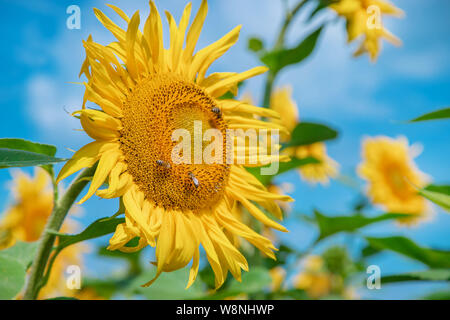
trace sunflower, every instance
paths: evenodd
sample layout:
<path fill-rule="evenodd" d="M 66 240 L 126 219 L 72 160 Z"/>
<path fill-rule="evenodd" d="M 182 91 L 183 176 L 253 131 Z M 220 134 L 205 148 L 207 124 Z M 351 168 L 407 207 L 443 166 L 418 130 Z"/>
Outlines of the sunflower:
<path fill-rule="evenodd" d="M 327 154 L 326 147 L 323 142 L 319 142 L 309 145 L 287 148 L 284 153 L 292 157 L 296 157 L 300 159 L 310 157 L 316 158 L 319 162 L 305 165 L 299 168 L 298 172 L 304 180 L 313 183 L 318 183 L 327 184 L 330 177 L 335 177 L 337 173 L 338 164 L 331 158 Z M 271 97 L 270 104 L 270 108 L 280 114 L 282 118 L 273 120 L 272 121 L 279 124 L 284 124 L 291 133 L 299 122 L 299 117 L 297 105 L 292 98 L 292 89 L 289 87 L 285 87 L 275 90 Z M 281 136 L 282 141 L 286 142 L 289 140 L 289 136 L 285 136 Z"/>
<path fill-rule="evenodd" d="M 287 231 L 284 227 L 266 216 L 263 209 L 282 219 L 281 209 L 273 201 L 278 200 L 290 201 L 290 197 L 271 194 L 255 177 L 246 171 L 243 164 L 229 163 L 196 164 L 197 153 L 191 155 L 191 163 L 178 163 L 172 160 L 172 151 L 177 146 L 171 135 L 178 129 L 186 129 L 191 136 L 195 136 L 196 124 L 201 123 L 201 133 L 214 128 L 225 136 L 227 130 L 264 129 L 266 133 L 287 132 L 281 125 L 255 119 L 254 115 L 265 117 L 278 117 L 277 112 L 232 99 L 218 99 L 228 91 L 237 94 L 237 83 L 267 71 L 266 67 L 257 67 L 241 73 L 221 72 L 206 75 L 208 68 L 238 40 L 240 26 L 236 27 L 216 42 L 193 53 L 207 13 L 207 2 L 203 1 L 195 18 L 188 29 L 191 7 L 190 3 L 185 7 L 178 25 L 170 13 L 166 12 L 170 33 L 170 44 L 167 50 L 163 44 L 162 20 L 154 3 L 150 0 L 150 13 L 141 33 L 139 11 L 130 18 L 119 8 L 109 5 L 127 24 L 126 30 L 121 29 L 98 9 L 94 9 L 96 17 L 118 40 L 106 46 L 97 43 L 90 37 L 84 43 L 86 58 L 79 73 L 87 77 L 83 108 L 73 114 L 79 118 L 84 131 L 95 140 L 78 150 L 62 169 L 57 180 L 60 181 L 77 171 L 98 164 L 87 193 L 80 201 L 80 204 L 95 194 L 103 198 L 122 198 L 125 209 L 125 222 L 119 225 L 110 241 L 109 249 L 127 252 L 139 250 L 148 245 L 156 247 L 156 276 L 143 286 L 149 286 L 161 273 L 183 268 L 192 260 L 192 264 L 187 287 L 193 283 L 198 273 L 201 244 L 215 275 L 215 286 L 221 287 L 229 270 L 236 279 L 241 280 L 241 270 L 248 270 L 247 260 L 230 241 L 226 233 L 238 236 L 247 240 L 269 257 L 275 258 L 273 244 L 236 219 L 232 212 L 236 202 L 245 207 L 251 215 L 264 224 L 278 230 Z M 279 159 L 270 155 L 261 157 L 254 166 L 260 166 Z M 258 154 L 259 147 L 247 149 L 242 159 L 246 161 Z M 140 240 L 136 247 L 125 246 L 129 241 L 137 236 Z M 94 103 L 102 109 L 87 109 L 87 101 Z M 223 148 L 218 158 L 225 159 L 228 148 Z M 241 141 L 242 136 L 236 135 L 231 142 Z M 109 184 L 106 189 L 98 190 L 105 181 Z"/>
<path fill-rule="evenodd" d="M 371 60 L 375 61 L 381 49 L 380 39 L 384 38 L 393 44 L 397 46 L 401 45 L 401 41 L 384 27 L 382 23 L 382 14 L 391 15 L 397 17 L 403 17 L 404 12 L 387 1 L 381 0 L 339 0 L 329 5 L 338 15 L 342 16 L 346 19 L 347 23 L 348 42 L 351 42 L 362 36 L 363 36 L 359 46 L 353 55 L 358 56 L 365 53 L 369 54 Z"/>
<path fill-rule="evenodd" d="M 395 139 L 384 136 L 379 137 L 367 138 L 363 141 L 362 150 L 362 156 L 363 160 L 358 169 L 359 175 L 368 182 L 368 186 L 367 193 L 374 204 L 380 205 L 390 212 L 410 214 L 414 216 L 406 218 L 400 220 L 400 222 L 409 223 L 414 223 L 425 217 L 427 213 L 427 204 L 425 199 L 417 193 L 417 188 L 425 187 L 427 178 L 416 166 L 413 160 L 415 156 L 414 148 L 410 147 L 406 138 L 402 137 Z"/>
<path fill-rule="evenodd" d="M 304 270 L 300 273 L 299 273 L 295 279 L 294 285 L 297 289 L 301 289 L 306 291 L 309 296 L 314 299 L 318 299 L 327 295 L 331 292 L 333 283 L 332 278 L 332 274 L 325 270 L 324 266 L 324 262 L 321 256 L 311 255 L 306 258 L 304 262 Z"/>
<path fill-rule="evenodd" d="M 286 270 L 284 269 L 280 266 L 277 266 L 269 270 L 269 273 L 272 281 L 271 283 L 270 290 L 273 292 L 279 291 L 286 277 Z"/>
<path fill-rule="evenodd" d="M 36 169 L 33 177 L 31 177 L 21 170 L 17 170 L 13 172 L 13 179 L 11 184 L 11 188 L 13 193 L 13 203 L 4 214 L 0 224 L 0 249 L 4 249 L 13 245 L 17 240 L 27 242 L 33 242 L 38 240 L 53 209 L 53 195 L 50 186 L 50 176 L 42 169 Z"/>
<path fill-rule="evenodd" d="M 14 204 L 5 212 L 4 217 L 0 222 L 0 250 L 10 247 L 17 241 L 32 242 L 37 241 L 40 237 L 53 208 L 53 194 L 50 186 L 51 180 L 47 172 L 40 168 L 36 168 L 33 178 L 20 170 L 16 170 L 13 174 L 12 188 L 14 197 Z M 81 265 L 81 255 L 84 247 L 80 245 L 73 245 L 63 250 L 55 260 L 52 270 L 46 285 L 39 293 L 39 299 L 48 298 L 58 296 L 71 296 L 74 292 L 68 289 L 66 285 L 64 276 L 66 269 L 69 265 Z M 77 224 L 68 218 L 61 229 L 61 232 L 74 232 Z"/>

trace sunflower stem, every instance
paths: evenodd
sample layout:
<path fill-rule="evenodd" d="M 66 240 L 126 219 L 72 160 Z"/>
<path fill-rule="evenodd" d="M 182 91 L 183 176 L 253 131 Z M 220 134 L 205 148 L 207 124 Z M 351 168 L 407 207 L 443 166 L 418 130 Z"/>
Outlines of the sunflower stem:
<path fill-rule="evenodd" d="M 30 269 L 30 276 L 26 285 L 24 295 L 24 300 L 32 300 L 37 299 L 40 290 L 45 284 L 45 280 L 44 273 L 53 248 L 56 237 L 54 234 L 44 231 L 39 240 L 37 252 Z M 58 200 L 55 204 L 51 215 L 46 225 L 45 230 L 58 230 L 60 229 L 67 214 L 81 192 L 89 182 L 89 180 L 85 178 L 92 176 L 95 172 L 96 166 L 84 170 L 75 178 L 66 191 Z M 48 269 L 47 273 L 51 272 Z"/>
<path fill-rule="evenodd" d="M 300 0 L 297 4 L 291 11 L 287 10 L 284 22 L 281 28 L 274 46 L 272 50 L 277 50 L 283 48 L 285 39 L 286 33 L 293 19 L 303 6 L 308 0 Z M 263 107 L 268 108 L 270 105 L 270 99 L 273 89 L 273 85 L 278 72 L 269 71 L 266 80 L 264 92 L 263 103 Z"/>

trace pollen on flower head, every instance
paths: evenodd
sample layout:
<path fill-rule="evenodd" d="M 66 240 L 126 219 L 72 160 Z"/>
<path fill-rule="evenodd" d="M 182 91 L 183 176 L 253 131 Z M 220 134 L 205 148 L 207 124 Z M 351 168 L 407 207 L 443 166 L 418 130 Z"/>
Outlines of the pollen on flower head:
<path fill-rule="evenodd" d="M 201 209 L 212 205 L 221 197 L 229 172 L 226 162 L 226 148 L 223 148 L 222 161 L 216 164 L 195 163 L 194 132 L 194 126 L 195 120 L 201 122 L 201 138 L 207 129 L 216 129 L 221 132 L 225 144 L 226 130 L 226 125 L 223 119 L 217 115 L 217 104 L 201 88 L 192 83 L 188 83 L 173 75 L 164 74 L 150 76 L 138 84 L 129 94 L 123 106 L 122 130 L 120 132 L 120 148 L 123 153 L 129 172 L 148 200 L 159 206 L 169 209 L 192 210 Z M 177 129 L 188 130 L 192 145 L 189 163 L 180 163 L 174 164 L 172 158 L 172 151 L 178 142 L 172 140 L 172 132 Z M 202 150 L 208 144 L 202 140 Z"/>

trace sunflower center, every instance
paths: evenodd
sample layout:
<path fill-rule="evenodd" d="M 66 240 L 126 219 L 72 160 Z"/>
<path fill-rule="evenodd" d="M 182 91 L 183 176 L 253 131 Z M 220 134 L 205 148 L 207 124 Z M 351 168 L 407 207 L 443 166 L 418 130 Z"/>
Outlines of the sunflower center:
<path fill-rule="evenodd" d="M 196 84 L 187 82 L 173 75 L 152 75 L 139 83 L 128 96 L 123 106 L 123 113 L 120 146 L 133 179 L 148 200 L 167 209 L 188 210 L 197 210 L 213 206 L 222 196 L 229 173 L 229 169 L 226 163 L 226 148 L 219 149 L 218 158 L 223 160 L 208 165 L 203 161 L 194 161 L 201 158 L 205 146 L 211 143 L 203 141 L 203 133 L 209 129 L 217 129 L 221 134 L 222 140 L 218 141 L 224 146 L 226 137 L 226 125 L 214 100 L 210 97 Z M 182 155 L 190 161 L 173 161 L 173 151 L 180 141 L 172 139 L 172 133 L 176 130 L 181 130 L 188 135 L 189 153 Z M 181 153 L 187 152 L 184 148 Z"/>

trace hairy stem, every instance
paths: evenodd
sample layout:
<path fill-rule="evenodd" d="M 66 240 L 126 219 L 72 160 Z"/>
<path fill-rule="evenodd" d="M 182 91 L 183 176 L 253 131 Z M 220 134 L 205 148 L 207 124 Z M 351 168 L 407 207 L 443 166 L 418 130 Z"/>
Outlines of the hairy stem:
<path fill-rule="evenodd" d="M 59 230 L 67 214 L 78 196 L 88 183 L 90 180 L 85 178 L 92 176 L 95 171 L 96 165 L 91 168 L 88 168 L 83 171 L 75 178 L 66 191 L 55 204 L 52 213 L 40 238 L 36 255 L 31 266 L 30 272 L 30 276 L 26 285 L 24 296 L 24 300 L 33 300 L 37 298 L 39 291 L 45 283 L 44 279 L 44 274 L 49 258 L 51 254 L 56 236 L 45 231 L 48 230 Z"/>

